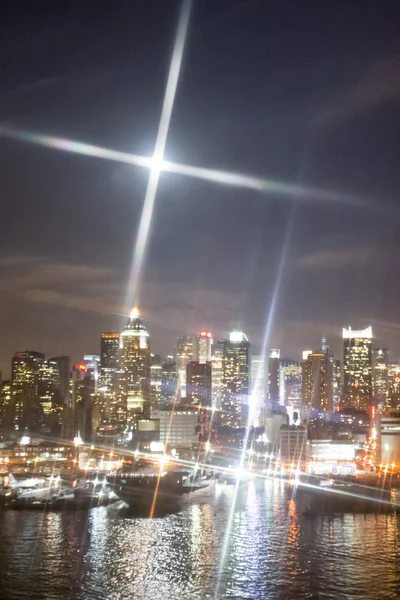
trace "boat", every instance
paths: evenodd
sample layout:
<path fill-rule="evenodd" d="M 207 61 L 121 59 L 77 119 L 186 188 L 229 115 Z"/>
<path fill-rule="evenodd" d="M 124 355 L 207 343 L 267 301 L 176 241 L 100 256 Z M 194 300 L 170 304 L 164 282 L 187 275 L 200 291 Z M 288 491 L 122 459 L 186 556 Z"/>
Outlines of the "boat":
<path fill-rule="evenodd" d="M 213 473 L 203 471 L 199 469 L 182 471 L 171 471 L 160 473 L 148 472 L 144 471 L 135 473 L 114 475 L 107 478 L 108 483 L 120 499 L 130 506 L 138 507 L 139 506 L 151 508 L 155 504 L 162 507 L 177 508 L 183 499 L 192 500 L 203 497 L 212 492 L 215 487 L 216 478 Z"/>
<path fill-rule="evenodd" d="M 95 506 L 106 505 L 112 502 L 116 501 L 117 497 L 114 492 L 108 484 L 106 480 L 102 481 L 96 480 L 83 480 L 78 482 L 73 491 L 74 503 L 79 507 L 91 507 Z M 68 499 L 64 498 L 64 504 L 68 504 Z"/>

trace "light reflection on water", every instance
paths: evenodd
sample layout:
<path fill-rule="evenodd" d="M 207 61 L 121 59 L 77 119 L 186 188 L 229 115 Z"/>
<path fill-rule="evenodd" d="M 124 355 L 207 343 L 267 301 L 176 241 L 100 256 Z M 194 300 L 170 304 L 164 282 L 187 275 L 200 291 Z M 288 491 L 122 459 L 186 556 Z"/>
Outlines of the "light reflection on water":
<path fill-rule="evenodd" d="M 49 513 L 0 511 L 0 597 L 10 600 L 27 598 L 51 600 L 68 599 L 124 600 L 130 598 L 160 600 L 218 598 L 241 599 L 354 598 L 391 600 L 400 597 L 400 556 L 399 519 L 395 516 L 347 515 L 342 518 L 305 517 L 284 483 L 258 481 L 242 487 L 238 491 L 223 568 L 219 574 L 220 562 L 234 489 L 230 486 L 218 486 L 215 496 L 210 503 L 188 505 L 180 512 L 154 519 L 138 518 L 115 505 L 86 512 Z"/>

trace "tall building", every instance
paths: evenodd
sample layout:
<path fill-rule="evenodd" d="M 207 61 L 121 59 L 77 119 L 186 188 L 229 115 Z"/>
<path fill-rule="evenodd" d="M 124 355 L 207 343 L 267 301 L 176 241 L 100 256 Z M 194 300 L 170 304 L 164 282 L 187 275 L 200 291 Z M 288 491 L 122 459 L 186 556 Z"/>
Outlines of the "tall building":
<path fill-rule="evenodd" d="M 214 409 L 221 410 L 222 394 L 223 363 L 224 349 L 224 343 L 222 340 L 212 344 L 212 354 L 211 358 L 212 368 L 212 406 Z"/>
<path fill-rule="evenodd" d="M 372 350 L 372 396 L 373 402 L 378 408 L 380 413 L 388 406 L 389 380 L 389 368 L 388 370 L 389 355 L 388 350 L 383 348 L 381 348 Z"/>
<path fill-rule="evenodd" d="M 187 371 L 186 382 L 187 380 L 187 394 L 186 403 L 193 405 L 197 405 L 207 407 L 211 407 L 212 403 L 212 363 L 210 362 L 203 363 L 195 362 L 189 362 L 186 367 Z"/>
<path fill-rule="evenodd" d="M 388 386 L 388 404 L 390 408 L 394 409 L 398 409 L 400 406 L 400 366 L 397 364 L 390 364 L 388 367 L 388 377 L 389 381 Z"/>
<path fill-rule="evenodd" d="M 279 403 L 283 406 L 291 406 L 295 408 L 300 408 L 302 401 L 302 368 L 299 362 L 284 357 L 280 362 L 279 387 L 280 391 L 279 396 Z"/>
<path fill-rule="evenodd" d="M 69 356 L 61 356 L 59 357 L 55 357 L 48 359 L 52 363 L 56 363 L 58 367 L 60 384 L 60 392 L 62 403 L 65 407 L 68 405 L 69 401 L 70 369 L 70 360 Z"/>
<path fill-rule="evenodd" d="M 237 428 L 247 425 L 245 415 L 247 411 L 248 400 L 251 388 L 251 346 L 244 332 L 234 331 L 230 333 L 229 341 L 224 342 L 223 374 L 222 383 L 221 425 Z"/>
<path fill-rule="evenodd" d="M 4 429 L 9 429 L 12 425 L 12 416 L 11 389 L 11 384 L 10 380 L 4 380 L 1 382 L 0 395 L 0 427 Z"/>
<path fill-rule="evenodd" d="M 122 403 L 126 408 L 126 414 L 127 422 L 132 424 L 139 415 L 149 416 L 150 412 L 151 390 L 151 371 L 150 338 L 142 319 L 137 309 L 133 309 L 130 319 L 121 334 L 121 358 L 120 369 L 121 371 L 119 387 L 120 399 Z"/>
<path fill-rule="evenodd" d="M 22 352 L 17 352 L 12 359 L 11 391 L 13 410 L 13 425 L 16 430 L 21 430 L 27 428 L 32 430 L 36 430 L 40 427 L 41 421 L 41 411 L 39 399 L 39 375 L 40 369 L 45 359 L 44 354 L 32 351 L 26 351 Z"/>
<path fill-rule="evenodd" d="M 120 418 L 118 407 L 119 400 L 118 395 L 118 382 L 120 362 L 120 334 L 115 332 L 106 332 L 101 334 L 99 373 L 98 384 L 99 404 L 101 419 L 113 422 L 118 422 Z"/>
<path fill-rule="evenodd" d="M 166 361 L 162 364 L 161 379 L 161 397 L 160 404 L 161 408 L 168 408 L 178 400 L 177 395 L 177 381 L 176 366 L 175 362 Z"/>
<path fill-rule="evenodd" d="M 280 349 L 271 349 L 270 351 L 268 363 L 268 398 L 269 402 L 274 403 L 279 403 L 279 397 L 280 385 L 279 381 L 280 367 Z"/>
<path fill-rule="evenodd" d="M 157 354 L 155 355 L 151 354 L 151 405 L 153 410 L 159 408 L 161 399 L 162 373 L 161 356 Z"/>
<path fill-rule="evenodd" d="M 179 383 L 180 395 L 181 400 L 186 398 L 186 366 L 188 362 L 195 360 L 194 355 L 194 343 L 193 336 L 189 335 L 184 336 L 179 336 L 177 341 L 176 362 L 176 369 L 177 379 Z"/>
<path fill-rule="evenodd" d="M 198 363 L 205 363 L 211 361 L 211 351 L 213 340 L 211 332 L 205 331 L 207 330 L 203 330 L 197 335 L 198 359 Z"/>
<path fill-rule="evenodd" d="M 334 410 L 338 409 L 340 406 L 342 392 L 341 361 L 337 359 L 333 358 L 333 398 Z"/>
<path fill-rule="evenodd" d="M 60 374 L 58 362 L 51 360 L 43 362 L 39 369 L 39 374 L 38 393 L 41 412 L 41 425 L 49 432 L 60 433 L 63 413 L 65 407 L 61 396 L 60 381 Z"/>
<path fill-rule="evenodd" d="M 263 355 L 252 355 L 251 360 L 251 396 L 257 406 L 261 407 L 265 406 L 267 396 L 268 380 L 267 382 L 268 373 L 267 358 Z"/>
<path fill-rule="evenodd" d="M 353 408 L 365 411 L 368 411 L 371 403 L 372 393 L 372 354 L 371 350 L 372 338 L 372 328 L 370 326 L 364 330 L 343 329 L 344 354 L 343 363 L 343 383 L 342 406 L 348 408 Z"/>
<path fill-rule="evenodd" d="M 322 352 L 313 352 L 308 355 L 306 360 L 302 361 L 302 405 L 309 408 L 329 411 L 333 411 L 333 363 L 330 356 Z"/>

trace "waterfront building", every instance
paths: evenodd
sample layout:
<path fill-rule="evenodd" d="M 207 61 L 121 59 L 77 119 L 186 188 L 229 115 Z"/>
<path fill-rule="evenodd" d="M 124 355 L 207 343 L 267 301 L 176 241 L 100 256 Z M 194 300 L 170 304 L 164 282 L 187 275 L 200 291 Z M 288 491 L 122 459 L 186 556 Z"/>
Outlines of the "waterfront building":
<path fill-rule="evenodd" d="M 211 407 L 212 403 L 212 364 L 210 361 L 205 363 L 194 362 L 190 362 L 186 364 L 187 373 L 186 377 L 187 387 L 187 395 L 186 400 L 187 404 L 207 407 Z"/>
<path fill-rule="evenodd" d="M 22 352 L 17 352 L 12 359 L 11 380 L 11 392 L 13 411 L 13 427 L 17 430 L 21 430 L 28 428 L 32 430 L 36 430 L 40 427 L 41 419 L 41 415 L 39 397 L 39 371 L 45 359 L 44 354 L 33 351 L 26 351 Z"/>
<path fill-rule="evenodd" d="M 397 470 L 400 468 L 400 411 L 396 408 L 386 410 L 385 415 L 376 415 L 375 423 L 376 437 L 376 461 L 378 465 L 381 464 L 385 467 L 391 467 Z"/>
<path fill-rule="evenodd" d="M 344 346 L 343 369 L 343 385 L 342 406 L 352 408 L 368 411 L 371 405 L 372 393 L 372 354 L 371 350 L 372 338 L 372 327 L 361 330 L 343 329 L 343 342 Z"/>
<path fill-rule="evenodd" d="M 298 427 L 283 425 L 280 429 L 279 458 L 281 466 L 285 469 L 296 468 L 304 469 L 307 461 L 307 428 L 300 426 Z"/>
<path fill-rule="evenodd" d="M 159 439 L 166 449 L 180 449 L 184 448 L 189 449 L 195 448 L 199 443 L 199 437 L 201 434 L 201 426 L 202 418 L 200 414 L 197 410 L 187 409 L 178 409 L 176 410 L 161 410 L 152 412 L 152 420 L 159 420 Z"/>
<path fill-rule="evenodd" d="M 239 428 L 246 425 L 246 417 L 248 401 L 251 387 L 251 346 L 244 332 L 232 331 L 228 340 L 224 342 L 223 372 L 222 383 L 222 396 L 220 420 L 221 425 L 235 428 Z"/>

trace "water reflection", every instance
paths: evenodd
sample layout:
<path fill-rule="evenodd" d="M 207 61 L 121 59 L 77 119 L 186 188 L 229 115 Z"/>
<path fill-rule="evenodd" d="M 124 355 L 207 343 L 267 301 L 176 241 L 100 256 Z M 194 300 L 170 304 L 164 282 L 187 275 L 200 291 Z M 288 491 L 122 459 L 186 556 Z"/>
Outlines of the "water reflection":
<path fill-rule="evenodd" d="M 250 599 L 261 598 L 289 600 L 296 598 L 362 598 L 368 600 L 400 598 L 400 557 L 399 522 L 395 515 L 346 516 L 342 518 L 305 517 L 291 493 L 281 482 L 262 481 L 239 487 L 232 513 L 230 533 L 224 563 L 220 562 L 234 497 L 234 486 L 219 486 L 210 504 L 190 504 L 180 511 L 149 519 L 134 511 L 121 510 L 119 505 L 89 511 L 50 513 L 0 511 L 0 597 L 11 600 L 28 598 L 54 600 L 65 598 L 107 600 L 133 598 L 160 600 L 218 598 Z"/>

